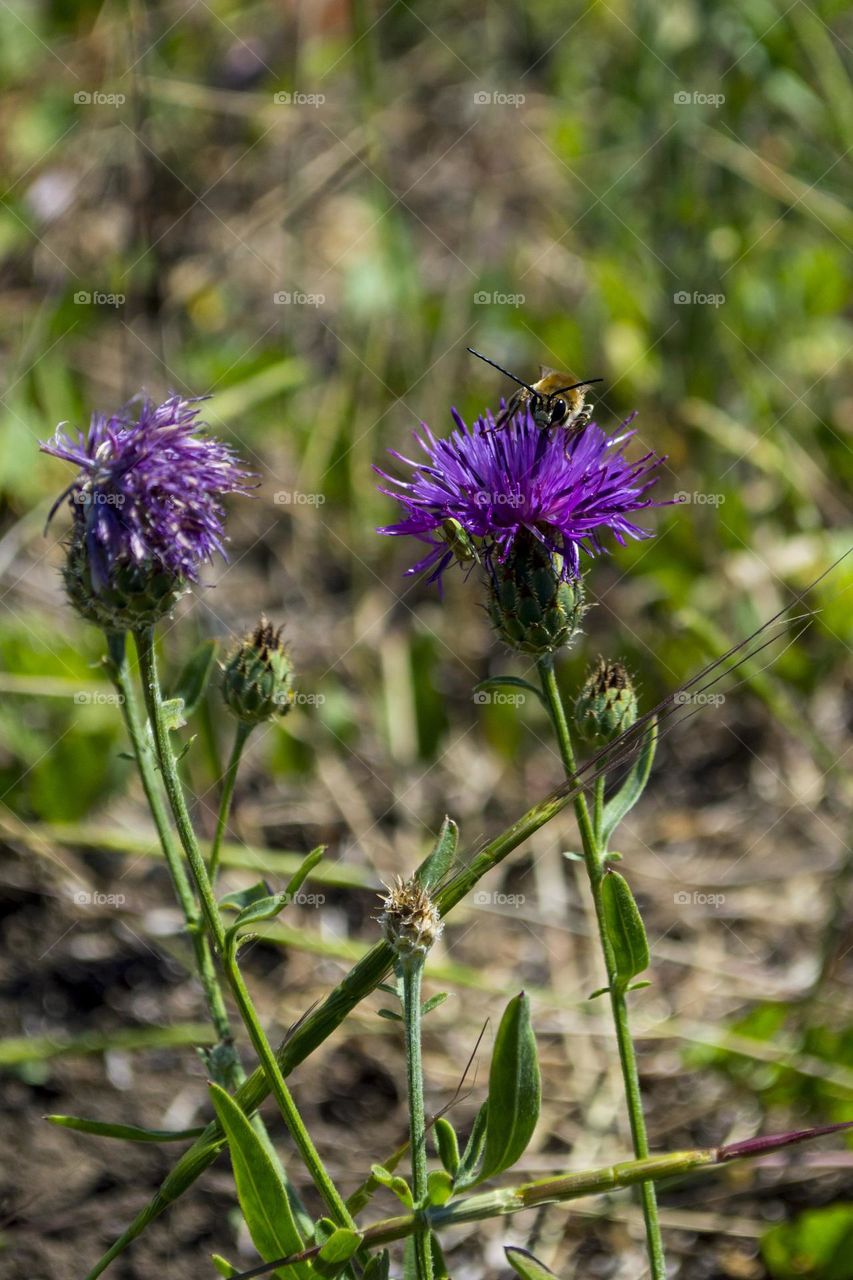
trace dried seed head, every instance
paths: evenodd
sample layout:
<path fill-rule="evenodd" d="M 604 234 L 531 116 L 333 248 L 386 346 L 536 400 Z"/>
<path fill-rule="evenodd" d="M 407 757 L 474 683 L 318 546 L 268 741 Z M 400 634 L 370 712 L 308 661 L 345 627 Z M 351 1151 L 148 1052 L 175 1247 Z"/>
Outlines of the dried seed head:
<path fill-rule="evenodd" d="M 622 663 L 599 658 L 582 687 L 575 705 L 575 721 L 581 736 L 592 742 L 610 742 L 634 723 L 637 717 L 637 697 L 629 674 Z"/>
<path fill-rule="evenodd" d="M 293 669 L 289 654 L 282 642 L 282 628 L 275 628 L 262 614 L 256 627 L 235 649 L 225 667 L 222 688 L 224 700 L 234 715 L 244 723 L 254 725 L 288 712 L 292 704 Z"/>
<path fill-rule="evenodd" d="M 415 880 L 404 881 L 398 876 L 383 899 L 383 910 L 378 919 L 387 940 L 395 950 L 400 961 L 417 956 L 424 957 L 444 930 L 439 912 L 427 890 Z"/>

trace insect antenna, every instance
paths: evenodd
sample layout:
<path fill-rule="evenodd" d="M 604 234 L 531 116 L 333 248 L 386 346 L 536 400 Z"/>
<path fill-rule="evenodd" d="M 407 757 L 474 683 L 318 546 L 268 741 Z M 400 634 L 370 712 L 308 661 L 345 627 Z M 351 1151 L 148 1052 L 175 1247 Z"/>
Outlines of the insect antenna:
<path fill-rule="evenodd" d="M 532 395 L 539 398 L 539 393 L 535 391 L 533 387 L 492 360 L 473 349 L 468 346 L 467 351 L 483 361 L 487 363 L 511 379 L 519 385 L 530 391 Z"/>
<path fill-rule="evenodd" d="M 571 390 L 597 383 L 603 382 L 604 378 L 594 378 L 585 380 L 558 389 L 549 393 L 547 398 L 552 398 Z"/>

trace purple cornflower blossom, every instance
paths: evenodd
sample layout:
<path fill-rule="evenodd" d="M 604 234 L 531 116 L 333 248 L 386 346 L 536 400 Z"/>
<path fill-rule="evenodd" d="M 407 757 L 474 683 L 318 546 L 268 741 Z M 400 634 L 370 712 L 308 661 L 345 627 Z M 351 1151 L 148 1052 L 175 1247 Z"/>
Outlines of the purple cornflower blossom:
<path fill-rule="evenodd" d="M 414 469 L 411 480 L 402 480 L 375 469 L 393 487 L 380 490 L 398 501 L 406 513 L 404 520 L 378 529 L 382 535 L 411 535 L 431 548 L 426 556 L 408 570 L 408 575 L 431 569 L 429 582 L 439 580 L 455 556 L 441 532 L 447 520 L 457 521 L 469 538 L 483 540 L 478 549 L 487 566 L 507 559 L 519 534 L 526 530 L 552 553 L 562 558 L 562 576 L 566 580 L 580 576 L 580 551 L 592 556 L 604 551 L 600 536 L 608 530 L 622 546 L 627 538 L 643 539 L 652 535 L 629 519 L 633 512 L 660 504 L 645 496 L 658 477 L 652 473 L 665 460 L 650 451 L 633 463 L 624 458 L 623 446 L 636 432 L 627 429 L 634 415 L 626 419 L 615 436 L 609 436 L 593 422 L 574 435 L 539 428 L 527 410 L 520 411 L 506 427 L 496 430 L 491 412 L 468 428 L 455 409 L 451 411 L 457 427 L 447 439 L 437 439 L 425 423 L 413 436 L 426 456 L 424 463 L 390 450 L 393 456 Z"/>
<path fill-rule="evenodd" d="M 198 420 L 197 398 L 186 400 L 175 394 L 160 405 L 142 395 L 114 415 L 93 414 L 88 432 L 74 435 L 58 427 L 52 440 L 40 444 L 43 451 L 78 466 L 79 474 L 53 505 L 49 521 L 67 496 L 72 507 L 76 531 L 84 540 L 94 589 L 99 592 L 109 581 L 111 571 L 117 564 L 154 564 L 181 579 L 197 580 L 199 563 L 211 560 L 216 552 L 225 559 L 223 495 L 249 491 L 253 476 L 242 469 L 238 456 L 227 444 L 196 432 L 205 425 Z"/>

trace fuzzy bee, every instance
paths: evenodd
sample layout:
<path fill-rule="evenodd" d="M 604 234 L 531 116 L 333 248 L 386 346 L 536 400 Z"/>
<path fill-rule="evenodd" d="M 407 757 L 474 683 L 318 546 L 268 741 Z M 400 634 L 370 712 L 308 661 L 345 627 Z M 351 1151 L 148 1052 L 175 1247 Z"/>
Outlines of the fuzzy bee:
<path fill-rule="evenodd" d="M 586 400 L 584 388 L 604 380 L 600 378 L 572 381 L 572 375 L 542 367 L 540 371 L 540 379 L 532 384 L 528 384 L 477 351 L 467 348 L 469 352 L 511 378 L 519 387 L 507 404 L 496 416 L 494 431 L 504 428 L 519 409 L 529 408 L 534 422 L 542 429 L 558 428 L 574 433 L 583 428 L 591 419 L 592 407 Z"/>

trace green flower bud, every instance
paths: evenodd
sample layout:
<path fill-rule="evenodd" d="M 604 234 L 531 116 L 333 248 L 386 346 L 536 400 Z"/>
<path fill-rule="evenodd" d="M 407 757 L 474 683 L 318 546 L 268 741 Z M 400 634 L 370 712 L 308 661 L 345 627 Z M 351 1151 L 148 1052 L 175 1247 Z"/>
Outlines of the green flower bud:
<path fill-rule="evenodd" d="M 630 677 L 623 664 L 599 658 L 582 687 L 575 704 L 575 722 L 582 737 L 592 742 L 608 743 L 632 726 L 637 718 L 637 697 Z"/>
<path fill-rule="evenodd" d="M 245 724 L 255 725 L 288 712 L 292 704 L 293 692 L 293 671 L 289 655 L 281 641 L 281 628 L 275 629 L 265 616 L 261 615 L 258 625 L 235 649 L 225 666 L 222 688 L 224 700 L 233 714 Z"/>
<path fill-rule="evenodd" d="M 583 586 L 579 578 L 566 581 L 561 578 L 562 563 L 530 535 L 519 535 L 503 564 L 495 558 L 490 586 L 489 613 L 496 632 L 510 647 L 520 652 L 540 657 L 564 647 L 572 641 L 585 611 Z"/>
<path fill-rule="evenodd" d="M 388 887 L 388 893 L 383 899 L 383 911 L 378 918 L 386 939 L 394 949 L 401 961 L 414 956 L 424 957 L 444 930 L 439 912 L 427 890 L 415 879 L 405 882 L 398 876 L 393 886 Z"/>
<path fill-rule="evenodd" d="M 107 581 L 96 590 L 93 581 L 84 532 L 81 526 L 73 531 L 69 542 L 63 576 L 66 593 L 71 604 L 83 618 L 105 630 L 117 632 L 145 630 L 170 613 L 187 588 L 185 580 L 167 570 L 157 561 L 132 562 L 119 560 L 111 564 Z"/>

